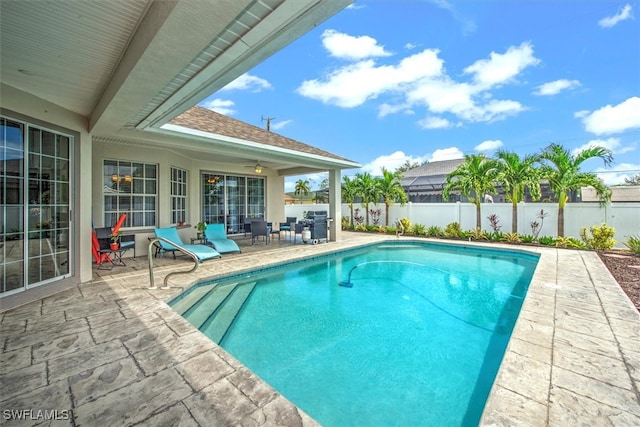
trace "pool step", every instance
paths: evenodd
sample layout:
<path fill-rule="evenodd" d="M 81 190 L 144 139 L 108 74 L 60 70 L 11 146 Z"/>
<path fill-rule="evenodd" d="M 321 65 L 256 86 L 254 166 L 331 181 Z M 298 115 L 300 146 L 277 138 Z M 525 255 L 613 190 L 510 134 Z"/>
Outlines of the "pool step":
<path fill-rule="evenodd" d="M 213 313 L 219 309 L 226 299 L 233 291 L 238 284 L 236 283 L 226 285 L 219 285 L 212 288 L 183 313 L 183 315 L 191 324 L 200 329 L 201 327 Z"/>
<path fill-rule="evenodd" d="M 235 286 L 233 291 L 224 302 L 206 322 L 202 326 L 200 329 L 204 334 L 215 342 L 219 344 L 253 290 L 257 282 L 250 282 Z"/>
<path fill-rule="evenodd" d="M 214 287 L 216 286 L 216 283 L 200 286 L 199 286 L 192 290 L 188 293 L 181 299 L 172 305 L 172 308 L 181 315 L 185 313 L 192 307 L 202 298 Z"/>

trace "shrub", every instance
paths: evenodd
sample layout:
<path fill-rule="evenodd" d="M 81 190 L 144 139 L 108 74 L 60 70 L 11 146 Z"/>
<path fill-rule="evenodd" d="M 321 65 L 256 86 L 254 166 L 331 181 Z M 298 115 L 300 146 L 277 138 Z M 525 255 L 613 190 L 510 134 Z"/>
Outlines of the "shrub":
<path fill-rule="evenodd" d="M 533 235 L 526 234 L 520 236 L 520 241 L 523 243 L 532 243 L 536 240 L 535 239 Z"/>
<path fill-rule="evenodd" d="M 487 238 L 492 241 L 504 241 L 505 239 L 505 234 L 502 232 L 498 230 L 495 231 L 487 234 Z"/>
<path fill-rule="evenodd" d="M 555 238 L 550 236 L 545 236 L 538 238 L 538 242 L 543 245 L 551 246 L 555 246 Z"/>
<path fill-rule="evenodd" d="M 632 251 L 635 255 L 640 256 L 640 235 L 636 236 L 629 236 L 624 244 L 628 248 Z"/>
<path fill-rule="evenodd" d="M 431 226 L 426 230 L 425 235 L 428 237 L 444 237 L 445 235 L 444 231 L 441 227 L 435 226 Z"/>
<path fill-rule="evenodd" d="M 411 222 L 408 218 L 401 218 L 398 220 L 404 229 L 404 234 L 408 234 L 410 233 L 412 229 Z"/>
<path fill-rule="evenodd" d="M 426 228 L 424 225 L 420 224 L 414 224 L 412 228 L 412 231 L 414 235 L 419 236 L 425 236 L 426 234 Z"/>
<path fill-rule="evenodd" d="M 471 229 L 466 231 L 465 231 L 464 235 L 466 238 L 470 238 L 474 240 L 488 240 L 488 238 L 486 232 L 482 230 L 478 229 Z"/>
<path fill-rule="evenodd" d="M 350 228 L 350 218 L 346 217 L 343 216 L 341 219 L 341 228 L 344 230 L 346 230 Z"/>
<path fill-rule="evenodd" d="M 580 236 L 588 248 L 598 250 L 607 250 L 612 249 L 616 242 L 613 238 L 615 234 L 615 229 L 603 223 L 601 226 L 592 226 L 588 231 L 586 227 L 581 229 Z"/>
<path fill-rule="evenodd" d="M 556 247 L 565 248 L 583 248 L 586 246 L 582 242 L 572 237 L 559 237 L 561 236 L 557 237 L 555 241 L 555 245 Z"/>
<path fill-rule="evenodd" d="M 489 219 L 491 227 L 494 232 L 498 232 L 501 228 L 501 226 L 499 224 L 499 216 L 496 214 L 492 214 L 488 216 L 487 219 Z"/>
<path fill-rule="evenodd" d="M 448 224 L 445 228 L 444 233 L 445 237 L 452 238 L 463 238 L 464 234 L 459 223 L 457 222 L 453 222 Z"/>
<path fill-rule="evenodd" d="M 520 242 L 520 236 L 516 233 L 508 232 L 510 233 L 505 233 L 504 237 L 507 242 L 510 243 L 516 243 Z"/>
<path fill-rule="evenodd" d="M 392 226 L 388 226 L 384 228 L 384 231 L 385 233 L 394 234 L 396 233 L 396 228 Z"/>
<path fill-rule="evenodd" d="M 366 231 L 367 229 L 367 228 L 363 223 L 357 222 L 359 223 L 356 223 L 354 228 L 356 232 L 357 231 Z"/>

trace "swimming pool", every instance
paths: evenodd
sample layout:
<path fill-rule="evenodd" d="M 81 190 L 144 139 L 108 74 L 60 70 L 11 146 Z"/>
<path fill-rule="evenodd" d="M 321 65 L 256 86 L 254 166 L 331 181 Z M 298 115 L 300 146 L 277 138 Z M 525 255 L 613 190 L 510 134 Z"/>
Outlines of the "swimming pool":
<path fill-rule="evenodd" d="M 282 394 L 324 425 L 477 425 L 537 262 L 537 256 L 510 251 L 469 248 L 464 246 L 426 243 L 405 244 L 392 242 L 317 258 L 281 267 L 233 277 L 225 281 L 201 284 L 171 303 L 175 309 Z"/>

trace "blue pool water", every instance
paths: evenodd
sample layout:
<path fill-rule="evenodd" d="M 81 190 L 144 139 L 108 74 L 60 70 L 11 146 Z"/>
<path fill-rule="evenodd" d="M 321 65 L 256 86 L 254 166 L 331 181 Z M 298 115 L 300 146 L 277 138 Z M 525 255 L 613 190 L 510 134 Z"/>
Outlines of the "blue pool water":
<path fill-rule="evenodd" d="M 485 250 L 438 244 L 394 244 L 390 243 L 312 260 L 242 278 L 256 285 L 236 310 L 240 312 L 218 337 L 223 336 L 221 346 L 324 426 L 393 426 L 450 426 L 477 425 L 537 262 L 537 256 L 497 250 Z M 200 328 L 207 334 L 207 323 Z"/>

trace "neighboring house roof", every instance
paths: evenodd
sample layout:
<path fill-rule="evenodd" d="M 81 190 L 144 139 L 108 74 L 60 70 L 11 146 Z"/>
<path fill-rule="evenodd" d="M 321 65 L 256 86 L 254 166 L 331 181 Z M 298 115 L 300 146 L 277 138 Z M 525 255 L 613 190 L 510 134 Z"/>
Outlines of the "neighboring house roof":
<path fill-rule="evenodd" d="M 464 162 L 464 159 L 449 160 L 430 162 L 415 168 L 410 169 L 404 172 L 402 182 L 403 187 L 416 190 L 421 189 L 433 189 L 442 188 L 446 179 L 446 176 Z"/>
<path fill-rule="evenodd" d="M 221 114 L 199 106 L 194 106 L 169 122 L 170 124 L 226 136 L 250 141 L 269 146 L 282 148 L 339 160 L 351 161 L 342 157 L 298 141 Z"/>
<path fill-rule="evenodd" d="M 458 166 L 464 162 L 464 159 L 451 159 L 453 160 L 436 161 L 427 163 L 415 168 L 410 169 L 404 172 L 404 177 L 433 176 L 442 175 L 446 175 L 455 170 Z"/>

